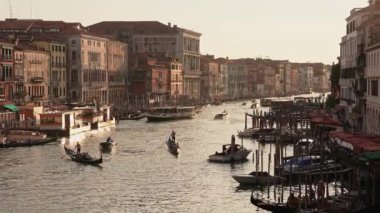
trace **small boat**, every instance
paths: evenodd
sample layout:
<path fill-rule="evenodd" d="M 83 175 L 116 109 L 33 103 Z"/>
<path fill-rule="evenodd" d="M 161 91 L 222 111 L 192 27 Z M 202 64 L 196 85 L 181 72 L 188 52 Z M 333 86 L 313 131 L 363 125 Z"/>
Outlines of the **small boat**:
<path fill-rule="evenodd" d="M 71 160 L 82 164 L 95 165 L 101 164 L 102 162 L 102 153 L 100 157 L 101 158 L 94 158 L 89 155 L 87 154 L 89 153 L 83 153 L 77 154 L 77 152 L 76 151 L 65 146 L 64 147 L 65 151 L 67 155 L 71 158 Z"/>
<path fill-rule="evenodd" d="M 277 183 L 281 183 L 281 182 L 286 180 L 286 178 L 278 176 L 272 176 L 267 173 L 269 172 L 255 172 L 255 171 L 248 174 L 235 175 L 231 176 L 239 183 L 243 185 L 266 185 L 270 184 L 271 185 Z"/>
<path fill-rule="evenodd" d="M 222 119 L 228 116 L 229 113 L 224 110 L 222 113 L 219 113 L 214 116 L 214 119 Z"/>
<path fill-rule="evenodd" d="M 139 120 L 146 117 L 146 115 L 145 114 L 140 112 L 141 113 L 136 113 L 129 115 L 128 121 L 129 120 Z"/>
<path fill-rule="evenodd" d="M 175 142 L 169 138 L 166 142 L 166 143 L 168 147 L 169 152 L 173 154 L 174 155 L 179 155 L 180 149 L 179 144 Z"/>
<path fill-rule="evenodd" d="M 191 119 L 195 117 L 195 107 L 152 107 L 146 114 L 148 121 L 165 121 L 183 119 Z"/>
<path fill-rule="evenodd" d="M 117 142 L 112 141 L 108 142 L 107 142 L 108 141 L 99 143 L 100 146 L 102 150 L 109 149 L 115 145 L 117 145 Z"/>
<path fill-rule="evenodd" d="M 257 107 L 257 103 L 253 103 L 250 108 L 252 109 L 256 109 Z"/>
<path fill-rule="evenodd" d="M 296 208 L 292 208 L 283 203 L 273 203 L 265 202 L 260 199 L 255 198 L 253 197 L 253 193 L 252 191 L 251 198 L 251 203 L 259 208 L 263 209 L 264 210 L 277 213 L 296 213 L 297 211 L 297 209 Z"/>
<path fill-rule="evenodd" d="M 248 103 L 244 102 L 243 101 L 242 106 L 244 106 Z"/>
<path fill-rule="evenodd" d="M 0 142 L 0 148 L 4 148 L 19 147 L 28 147 L 33 146 L 42 145 L 53 142 L 57 140 L 57 138 L 45 138 L 47 139 L 35 140 L 16 140 L 8 141 L 5 143 Z"/>
<path fill-rule="evenodd" d="M 223 145 L 223 151 L 220 153 L 216 152 L 215 154 L 209 156 L 209 162 L 226 163 L 239 162 L 243 162 L 248 160 L 247 157 L 251 151 L 242 146 L 235 144 L 232 147 L 232 144 L 227 144 Z M 233 149 L 231 148 L 234 147 Z M 232 150 L 234 149 L 235 151 Z"/>

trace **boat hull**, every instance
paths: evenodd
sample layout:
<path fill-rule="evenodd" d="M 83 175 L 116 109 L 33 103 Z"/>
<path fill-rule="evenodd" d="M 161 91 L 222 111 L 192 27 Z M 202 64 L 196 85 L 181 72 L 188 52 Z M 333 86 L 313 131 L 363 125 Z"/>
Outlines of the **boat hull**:
<path fill-rule="evenodd" d="M 239 151 L 234 154 L 230 154 L 226 155 L 227 154 L 221 154 L 217 153 L 213 155 L 210 155 L 208 160 L 211 162 L 220 163 L 228 163 L 239 162 L 243 162 L 248 161 L 247 157 L 251 151 L 249 150 L 244 149 Z"/>
<path fill-rule="evenodd" d="M 85 159 L 78 157 L 77 153 L 73 150 L 68 148 L 65 146 L 64 147 L 65 151 L 67 155 L 71 158 L 71 160 L 82 164 L 91 165 L 97 165 L 102 163 L 102 157 L 98 158 L 98 159 L 90 157 L 92 158 L 90 159 Z"/>
<path fill-rule="evenodd" d="M 195 116 L 191 114 L 192 115 L 148 115 L 146 116 L 149 122 L 165 121 L 176 120 L 187 119 L 191 119 Z"/>
<path fill-rule="evenodd" d="M 54 142 L 58 139 L 56 138 L 48 138 L 39 141 L 23 142 L 24 143 L 11 142 L 3 144 L 0 144 L 0 148 L 4 148 L 21 147 L 26 147 L 42 145 L 49 143 Z"/>
<path fill-rule="evenodd" d="M 267 184 L 273 185 L 271 184 L 281 183 L 281 182 L 286 180 L 286 178 L 277 176 L 259 177 L 251 175 L 235 175 L 233 176 L 232 176 L 237 182 L 243 185 L 269 185 Z"/>

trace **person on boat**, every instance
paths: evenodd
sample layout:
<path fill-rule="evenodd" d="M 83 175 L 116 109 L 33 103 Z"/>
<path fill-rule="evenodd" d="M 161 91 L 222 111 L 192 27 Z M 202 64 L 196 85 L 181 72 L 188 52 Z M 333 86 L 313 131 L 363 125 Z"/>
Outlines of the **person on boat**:
<path fill-rule="evenodd" d="M 77 154 L 80 154 L 81 148 L 81 146 L 78 141 L 75 147 L 77 151 Z"/>
<path fill-rule="evenodd" d="M 176 132 L 173 130 L 172 129 L 171 136 L 172 142 L 175 142 L 175 138 Z"/>
<path fill-rule="evenodd" d="M 2 140 L 2 144 L 6 144 L 7 140 L 7 137 L 5 135 Z"/>
<path fill-rule="evenodd" d="M 323 181 L 321 180 L 320 180 L 317 185 L 317 199 L 322 199 L 324 198 L 325 190 L 325 186 Z"/>
<path fill-rule="evenodd" d="M 291 193 L 288 198 L 287 202 L 287 206 L 289 206 L 291 208 L 297 208 L 298 206 L 298 200 L 294 195 L 294 193 Z"/>
<path fill-rule="evenodd" d="M 313 186 L 309 185 L 309 197 L 310 201 L 313 201 L 315 198 L 315 192 L 312 187 Z"/>
<path fill-rule="evenodd" d="M 107 139 L 107 143 L 109 143 L 113 142 L 113 139 L 109 136 Z"/>
<path fill-rule="evenodd" d="M 231 153 L 235 153 L 236 149 L 235 144 L 235 137 L 233 134 L 231 137 L 231 145 L 230 150 L 231 148 Z"/>

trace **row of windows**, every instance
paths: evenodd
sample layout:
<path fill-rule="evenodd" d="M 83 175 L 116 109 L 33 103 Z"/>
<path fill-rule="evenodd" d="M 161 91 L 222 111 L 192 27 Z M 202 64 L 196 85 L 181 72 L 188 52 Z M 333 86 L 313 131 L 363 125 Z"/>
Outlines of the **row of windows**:
<path fill-rule="evenodd" d="M 370 67 L 379 66 L 380 64 L 380 56 L 379 51 L 375 51 L 375 52 L 368 53 L 367 56 L 367 63 L 368 67 Z"/>
<path fill-rule="evenodd" d="M 63 45 L 56 45 L 52 44 L 51 47 L 51 51 L 56 52 L 65 52 L 66 51 L 66 47 Z"/>

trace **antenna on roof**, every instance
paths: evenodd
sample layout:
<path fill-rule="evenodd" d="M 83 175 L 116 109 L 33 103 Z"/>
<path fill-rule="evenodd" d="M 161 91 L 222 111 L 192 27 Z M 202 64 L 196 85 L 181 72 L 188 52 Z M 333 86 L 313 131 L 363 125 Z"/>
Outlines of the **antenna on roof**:
<path fill-rule="evenodd" d="M 13 17 L 12 9 L 11 0 L 9 0 L 9 9 L 10 15 L 10 19 L 14 18 Z"/>

